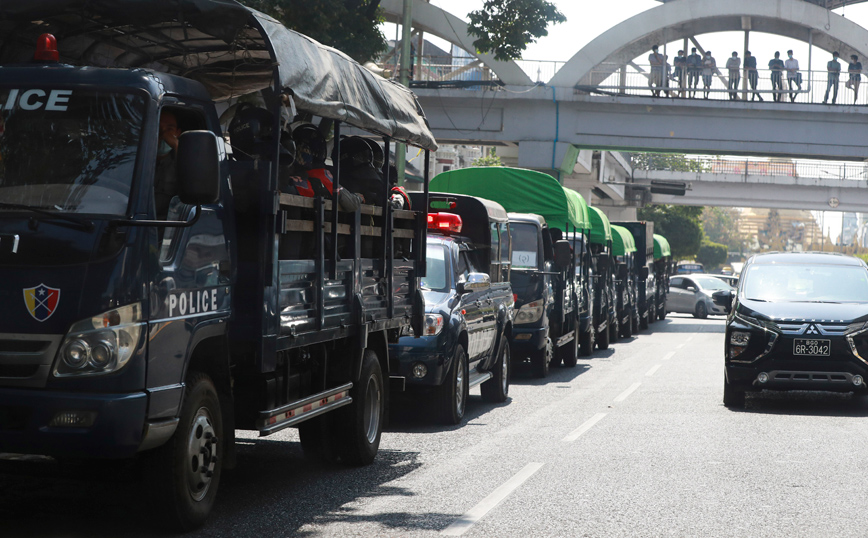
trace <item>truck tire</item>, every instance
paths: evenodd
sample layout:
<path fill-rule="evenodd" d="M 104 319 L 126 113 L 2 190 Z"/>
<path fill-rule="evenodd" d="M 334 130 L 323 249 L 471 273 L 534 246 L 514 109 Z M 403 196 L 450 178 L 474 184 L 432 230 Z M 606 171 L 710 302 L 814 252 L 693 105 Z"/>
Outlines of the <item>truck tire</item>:
<path fill-rule="evenodd" d="M 593 326 L 593 322 L 589 320 L 589 330 L 583 333 L 580 333 L 580 339 L 579 343 L 580 347 L 581 356 L 590 356 L 593 352 L 595 345 L 595 330 Z"/>
<path fill-rule="evenodd" d="M 633 333 L 632 315 L 627 322 L 620 326 L 621 332 L 621 336 L 624 338 L 631 338 Z"/>
<path fill-rule="evenodd" d="M 560 347 L 558 351 L 564 366 L 574 368 L 577 364 L 579 349 L 579 330 L 580 326 L 577 322 L 573 327 L 574 333 L 574 338 L 565 345 Z"/>
<path fill-rule="evenodd" d="M 536 351 L 531 357 L 531 363 L 533 376 L 537 378 L 545 378 L 549 373 L 549 368 L 553 353 L 553 347 L 551 339 L 547 337 L 545 346 L 540 350 Z"/>
<path fill-rule="evenodd" d="M 487 402 L 496 403 L 503 403 L 508 397 L 508 395 L 511 361 L 509 345 L 504 334 L 502 335 L 500 349 L 497 360 L 492 367 L 492 378 L 487 381 L 482 383 L 480 387 L 482 399 Z"/>
<path fill-rule="evenodd" d="M 633 335 L 638 334 L 640 327 L 640 317 L 637 312 L 631 314 L 631 331 Z"/>
<path fill-rule="evenodd" d="M 370 464 L 376 456 L 380 442 L 385 414 L 385 386 L 379 360 L 374 350 L 366 349 L 363 356 L 360 380 L 349 390 L 353 403 L 335 411 L 334 429 L 329 437 L 336 441 L 342 463 L 355 466 Z"/>
<path fill-rule="evenodd" d="M 465 415 L 467 401 L 469 393 L 469 387 L 467 355 L 462 345 L 457 345 L 450 370 L 444 383 L 439 387 L 435 398 L 436 414 L 442 423 L 449 425 L 457 425 L 462 421 Z"/>
<path fill-rule="evenodd" d="M 656 301 L 649 310 L 648 315 L 649 325 L 655 323 L 657 320 L 657 308 Z"/>
<path fill-rule="evenodd" d="M 216 388 L 208 375 L 201 373 L 192 373 L 186 383 L 185 396 L 181 409 L 178 427 L 170 440 L 145 457 L 145 481 L 150 493 L 149 499 L 155 506 L 152 512 L 163 526 L 174 531 L 186 532 L 198 528 L 204 523 L 211 511 L 215 501 L 222 470 L 224 433 L 220 406 Z"/>
<path fill-rule="evenodd" d="M 639 326 L 640 330 L 647 330 L 649 326 L 649 316 L 648 311 L 646 311 L 644 316 L 639 316 Z"/>
<path fill-rule="evenodd" d="M 728 381 L 725 376 L 724 382 L 723 401 L 724 406 L 728 408 L 745 408 L 745 392 L 735 389 Z"/>
<path fill-rule="evenodd" d="M 600 332 L 597 338 L 597 343 L 596 341 L 597 347 L 601 350 L 607 350 L 609 346 L 610 342 L 610 333 L 608 325 L 606 329 Z"/>
<path fill-rule="evenodd" d="M 613 343 L 617 341 L 620 335 L 620 330 L 619 321 L 616 315 L 611 318 L 609 322 L 609 332 L 610 342 Z"/>
<path fill-rule="evenodd" d="M 659 310 L 658 311 L 658 319 L 663 320 L 666 318 L 667 310 L 666 312 L 665 304 L 664 307 Z"/>

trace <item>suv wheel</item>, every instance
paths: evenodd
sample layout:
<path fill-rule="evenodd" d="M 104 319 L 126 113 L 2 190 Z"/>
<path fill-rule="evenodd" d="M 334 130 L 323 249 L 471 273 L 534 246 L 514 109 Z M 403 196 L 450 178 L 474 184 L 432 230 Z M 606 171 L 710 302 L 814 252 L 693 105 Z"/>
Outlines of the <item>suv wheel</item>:
<path fill-rule="evenodd" d="M 745 392 L 737 389 L 731 385 L 725 377 L 724 383 L 723 400 L 724 406 L 731 408 L 744 408 L 745 404 Z"/>

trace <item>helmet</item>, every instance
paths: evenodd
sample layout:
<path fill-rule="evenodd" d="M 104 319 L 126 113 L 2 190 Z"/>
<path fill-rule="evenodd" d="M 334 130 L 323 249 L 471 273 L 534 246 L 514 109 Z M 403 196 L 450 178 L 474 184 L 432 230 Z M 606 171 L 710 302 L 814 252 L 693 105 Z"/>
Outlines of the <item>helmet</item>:
<path fill-rule="evenodd" d="M 318 128 L 312 124 L 302 124 L 294 129 L 292 136 L 297 148 L 297 160 L 305 169 L 321 168 L 325 166 L 325 162 L 327 155 L 327 146 L 325 138 Z"/>
<path fill-rule="evenodd" d="M 356 136 L 350 136 L 341 140 L 340 153 L 341 166 L 347 166 L 352 169 L 358 169 L 369 166 L 373 167 L 373 152 L 367 141 L 363 138 Z"/>
<path fill-rule="evenodd" d="M 378 170 L 382 170 L 385 162 L 385 154 L 382 147 L 376 141 L 372 139 L 367 138 L 363 140 L 365 140 L 371 148 L 373 155 L 373 159 L 372 163 L 374 167 Z"/>
<path fill-rule="evenodd" d="M 274 115 L 266 110 L 248 104 L 237 110 L 229 126 L 229 131 L 233 152 L 238 152 L 237 158 L 244 160 L 257 158 L 267 155 L 271 149 L 268 144 L 273 140 Z"/>

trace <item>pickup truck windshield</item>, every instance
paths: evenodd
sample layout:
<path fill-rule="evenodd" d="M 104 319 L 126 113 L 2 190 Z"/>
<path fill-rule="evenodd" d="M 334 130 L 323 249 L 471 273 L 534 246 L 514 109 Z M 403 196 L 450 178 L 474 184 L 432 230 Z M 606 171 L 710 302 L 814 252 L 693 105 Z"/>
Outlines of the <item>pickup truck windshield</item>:
<path fill-rule="evenodd" d="M 428 245 L 426 253 L 426 276 L 421 279 L 421 287 L 428 290 L 439 291 L 447 291 L 448 280 L 447 276 L 448 262 L 445 257 L 446 253 L 444 247 L 437 245 Z"/>
<path fill-rule="evenodd" d="M 103 215 L 125 215 L 128 208 L 145 107 L 144 98 L 135 95 L 67 89 L 35 88 L 0 88 L 0 199 L 5 203 L 57 212 Z M 17 209 L 8 206 L 0 208 L 0 213 Z"/>
<path fill-rule="evenodd" d="M 539 238 L 539 232 L 538 228 L 530 224 L 510 223 L 510 232 L 512 240 L 512 268 L 523 268 L 538 269 Z"/>
<path fill-rule="evenodd" d="M 744 297 L 749 300 L 757 300 L 771 302 L 801 302 L 860 303 L 868 302 L 868 272 L 865 268 L 856 266 L 810 265 L 771 265 L 758 264 L 751 266 L 744 277 Z"/>

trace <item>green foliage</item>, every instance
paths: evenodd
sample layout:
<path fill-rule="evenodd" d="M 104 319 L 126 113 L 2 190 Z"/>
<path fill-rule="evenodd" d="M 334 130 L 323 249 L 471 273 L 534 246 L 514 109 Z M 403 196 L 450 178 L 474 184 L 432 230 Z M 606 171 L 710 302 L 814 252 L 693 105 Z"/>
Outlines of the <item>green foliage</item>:
<path fill-rule="evenodd" d="M 703 236 L 702 228 L 699 219 L 702 212 L 702 207 L 661 205 L 638 209 L 638 220 L 655 222 L 655 233 L 665 236 L 670 244 L 673 257 L 677 259 L 692 258 L 698 254 Z"/>
<path fill-rule="evenodd" d="M 379 0 L 318 0 L 314 2 L 298 0 L 240 0 L 241 3 L 270 15 L 289 28 L 304 34 L 324 44 L 340 50 L 361 63 L 371 60 L 387 50 L 386 39 L 378 27 L 384 20 Z"/>
<path fill-rule="evenodd" d="M 633 153 L 631 157 L 632 164 L 635 169 L 648 170 L 661 170 L 687 172 L 701 172 L 708 171 L 708 167 L 701 162 L 690 158 L 682 154 L 639 153 Z"/>
<path fill-rule="evenodd" d="M 738 224 L 739 216 L 736 210 L 717 207 L 705 207 L 700 218 L 700 219 L 706 238 L 713 242 L 724 244 L 732 251 L 740 252 L 744 249 L 745 237 L 738 232 Z"/>
<path fill-rule="evenodd" d="M 710 272 L 724 264 L 727 260 L 728 249 L 726 245 L 705 240 L 703 240 L 696 258 L 698 262 L 702 263 L 706 270 Z"/>
<path fill-rule="evenodd" d="M 496 153 L 496 148 L 491 148 L 490 153 L 472 161 L 471 166 L 474 167 L 500 167 L 504 166 L 501 161 L 499 156 Z"/>
<path fill-rule="evenodd" d="M 478 52 L 485 53 L 493 52 L 496 59 L 503 61 L 520 59 L 527 44 L 535 42 L 538 38 L 548 35 L 547 28 L 550 23 L 563 23 L 567 18 L 558 10 L 554 4 L 545 0 L 486 0 L 482 9 L 469 13 L 469 34 L 478 38 L 473 42 Z"/>

